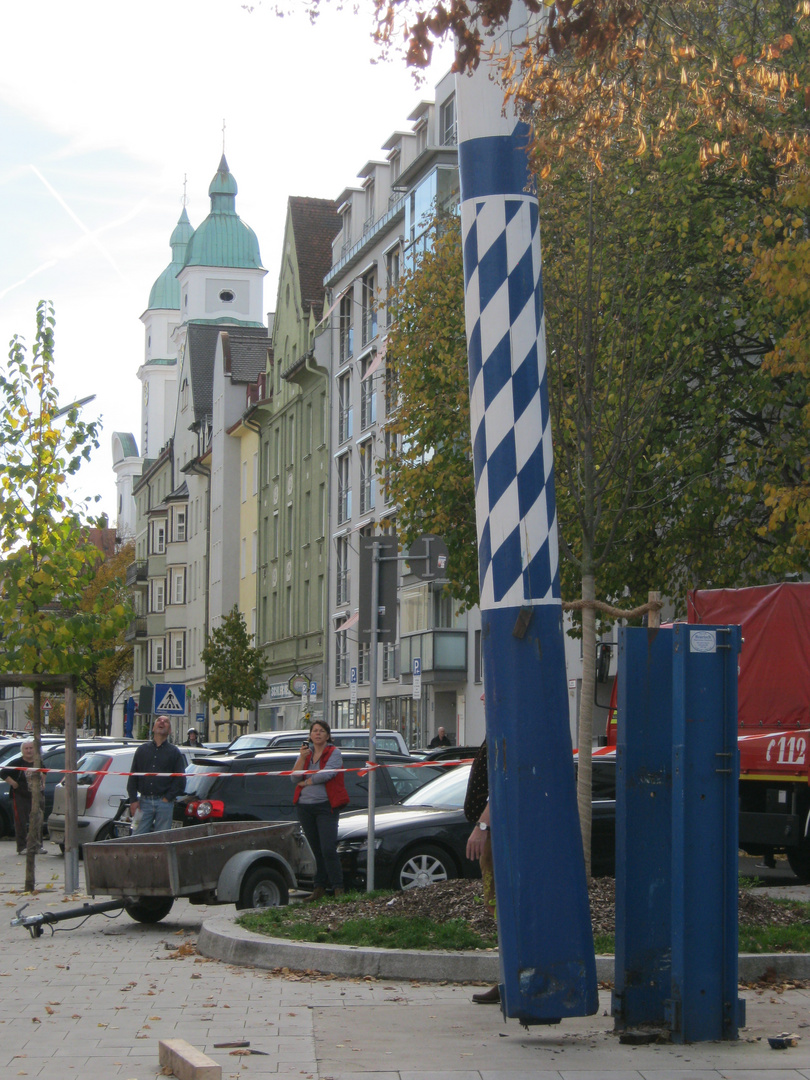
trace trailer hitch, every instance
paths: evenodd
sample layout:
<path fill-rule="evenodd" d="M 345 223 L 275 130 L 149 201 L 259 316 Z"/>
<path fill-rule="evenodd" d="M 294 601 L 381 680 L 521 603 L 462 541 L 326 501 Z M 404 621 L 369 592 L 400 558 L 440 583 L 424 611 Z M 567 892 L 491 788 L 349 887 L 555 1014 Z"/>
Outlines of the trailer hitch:
<path fill-rule="evenodd" d="M 122 900 L 112 900 L 98 903 L 85 903 L 78 907 L 55 912 L 44 912 L 28 915 L 22 914 L 30 904 L 24 904 L 17 909 L 15 918 L 11 919 L 11 926 L 23 926 L 27 928 L 32 938 L 40 938 L 43 933 L 43 925 L 49 925 L 75 918 L 85 918 L 98 913 L 117 910 L 125 910 L 126 902 Z"/>

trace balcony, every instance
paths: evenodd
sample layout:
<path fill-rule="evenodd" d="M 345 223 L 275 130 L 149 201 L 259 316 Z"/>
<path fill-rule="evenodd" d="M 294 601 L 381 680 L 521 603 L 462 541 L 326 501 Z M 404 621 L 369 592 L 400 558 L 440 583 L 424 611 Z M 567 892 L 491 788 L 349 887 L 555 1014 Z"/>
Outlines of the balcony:
<path fill-rule="evenodd" d="M 140 616 L 132 620 L 127 627 L 125 631 L 125 640 L 128 642 L 147 638 L 147 620 L 145 616 Z"/>
<path fill-rule="evenodd" d="M 138 583 L 145 583 L 147 579 L 147 560 L 137 560 L 128 566 L 126 572 L 126 584 L 128 588 Z"/>

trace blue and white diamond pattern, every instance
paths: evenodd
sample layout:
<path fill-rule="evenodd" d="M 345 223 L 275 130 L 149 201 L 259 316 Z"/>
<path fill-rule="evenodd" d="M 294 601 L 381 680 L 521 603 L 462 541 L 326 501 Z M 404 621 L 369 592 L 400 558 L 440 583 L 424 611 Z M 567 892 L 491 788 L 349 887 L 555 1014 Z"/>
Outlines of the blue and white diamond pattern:
<path fill-rule="evenodd" d="M 539 225 L 536 199 L 524 194 L 490 195 L 461 203 L 466 282 L 465 297 L 471 391 L 471 425 L 475 469 L 481 605 L 484 609 L 559 602 L 559 568 L 551 432 L 546 379 Z"/>

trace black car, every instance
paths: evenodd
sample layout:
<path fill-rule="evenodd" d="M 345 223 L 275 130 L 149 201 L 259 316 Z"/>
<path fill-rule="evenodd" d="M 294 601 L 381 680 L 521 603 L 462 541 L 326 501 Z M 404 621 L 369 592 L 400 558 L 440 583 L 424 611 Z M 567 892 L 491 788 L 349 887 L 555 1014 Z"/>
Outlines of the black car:
<path fill-rule="evenodd" d="M 480 747 L 476 746 L 463 745 L 448 747 L 444 746 L 427 750 L 421 754 L 421 760 L 429 762 L 433 761 L 440 762 L 455 760 L 465 760 L 474 759 Z"/>
<path fill-rule="evenodd" d="M 261 752 L 213 755 L 195 763 L 187 772 L 186 793 L 175 805 L 175 819 L 191 825 L 206 821 L 295 820 L 296 814 L 293 799 L 294 784 L 289 774 L 298 757 L 298 751 L 280 750 Z M 408 767 L 409 759 L 393 755 L 378 755 L 380 766 L 376 771 L 375 797 L 377 805 L 384 807 L 407 797 L 438 775 L 439 769 Z M 366 754 L 360 751 L 341 750 L 347 791 L 350 799 L 348 811 L 367 807 L 369 779 Z"/>
<path fill-rule="evenodd" d="M 466 859 L 465 851 L 471 828 L 462 811 L 471 767 L 465 764 L 452 769 L 404 800 L 401 805 L 384 807 L 375 815 L 375 887 L 382 889 L 407 889 L 459 877 L 470 878 L 480 877 L 479 864 Z M 592 872 L 594 876 L 612 875 L 615 870 L 615 756 L 593 758 Z M 368 815 L 362 811 L 341 816 L 337 845 L 347 887 L 365 888 L 368 850 Z"/>

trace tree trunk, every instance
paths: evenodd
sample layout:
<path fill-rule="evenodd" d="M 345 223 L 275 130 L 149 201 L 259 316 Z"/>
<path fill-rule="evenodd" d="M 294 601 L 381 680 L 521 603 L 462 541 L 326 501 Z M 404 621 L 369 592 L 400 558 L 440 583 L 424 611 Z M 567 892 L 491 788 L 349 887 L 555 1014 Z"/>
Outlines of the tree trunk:
<path fill-rule="evenodd" d="M 25 892 L 33 892 L 36 886 L 35 862 L 42 843 L 43 813 L 43 774 L 38 772 L 29 774 L 28 781 L 32 796 L 32 806 L 27 839 L 26 856 Z M 41 744 L 42 727 L 41 722 L 41 686 L 35 686 L 33 693 L 33 722 L 34 764 L 37 769 L 42 769 Z"/>
<path fill-rule="evenodd" d="M 593 712 L 594 706 L 596 654 L 596 612 L 592 606 L 586 606 L 582 613 L 582 682 L 579 711 L 577 797 L 587 878 L 591 878 L 592 773 Z M 582 600 L 587 601 L 595 600 L 595 575 L 591 573 L 582 576 Z"/>

